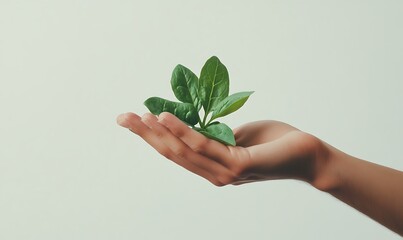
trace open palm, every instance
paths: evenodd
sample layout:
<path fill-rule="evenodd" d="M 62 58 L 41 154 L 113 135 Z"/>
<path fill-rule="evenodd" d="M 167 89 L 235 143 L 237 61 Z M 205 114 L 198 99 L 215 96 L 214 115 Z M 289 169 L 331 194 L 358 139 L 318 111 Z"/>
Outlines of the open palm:
<path fill-rule="evenodd" d="M 127 113 L 118 116 L 118 123 L 127 128 L 141 137 L 161 154 L 179 165 L 219 186 L 230 184 L 236 185 L 250 182 L 284 178 L 291 178 L 309 181 L 312 177 L 312 172 L 320 144 L 320 140 L 291 126 L 281 122 L 273 121 L 259 121 L 246 124 L 234 130 L 237 146 L 226 146 L 216 141 L 207 138 L 203 135 L 193 130 L 170 113 L 163 113 L 158 117 L 148 113 L 141 117 L 133 113 Z"/>

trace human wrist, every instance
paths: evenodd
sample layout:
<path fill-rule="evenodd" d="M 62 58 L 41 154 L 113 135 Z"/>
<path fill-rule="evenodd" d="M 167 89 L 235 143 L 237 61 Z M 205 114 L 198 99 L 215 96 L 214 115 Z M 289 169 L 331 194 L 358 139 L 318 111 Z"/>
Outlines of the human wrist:
<path fill-rule="evenodd" d="M 340 184 L 340 174 L 338 174 L 341 162 L 347 155 L 339 150 L 335 148 L 320 139 L 316 151 L 316 155 L 313 166 L 312 174 L 312 178 L 309 183 L 314 187 L 321 191 L 328 192 L 334 191 Z M 340 156 L 344 154 L 346 156 Z"/>

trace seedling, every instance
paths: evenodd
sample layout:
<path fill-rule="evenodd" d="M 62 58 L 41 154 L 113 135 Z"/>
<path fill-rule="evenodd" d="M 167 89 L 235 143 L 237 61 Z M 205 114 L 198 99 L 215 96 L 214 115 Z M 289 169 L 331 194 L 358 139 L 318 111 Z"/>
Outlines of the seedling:
<path fill-rule="evenodd" d="M 199 79 L 191 70 L 182 65 L 177 65 L 172 72 L 171 84 L 175 97 L 181 102 L 175 102 L 157 97 L 148 98 L 144 103 L 153 115 L 158 115 L 163 112 L 170 112 L 195 130 L 210 138 L 225 144 L 235 146 L 236 144 L 232 130 L 225 124 L 214 120 L 227 115 L 237 110 L 243 106 L 253 91 L 238 92 L 229 96 L 229 75 L 227 69 L 215 55 L 207 60 L 201 71 Z M 203 117 L 200 117 L 199 113 L 203 107 L 204 113 Z"/>

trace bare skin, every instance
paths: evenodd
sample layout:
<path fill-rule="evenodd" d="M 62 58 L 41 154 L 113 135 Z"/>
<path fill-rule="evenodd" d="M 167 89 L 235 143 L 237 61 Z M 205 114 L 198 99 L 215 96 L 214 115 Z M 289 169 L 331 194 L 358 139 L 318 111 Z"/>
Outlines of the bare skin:
<path fill-rule="evenodd" d="M 127 113 L 119 116 L 117 120 L 118 124 L 130 130 L 141 137 L 162 155 L 188 170 L 206 179 L 216 186 L 233 185 L 276 179 L 295 179 L 307 182 L 319 190 L 327 192 L 377 221 L 390 229 L 403 236 L 403 172 L 365 161 L 346 154 L 315 137 L 284 123 L 275 121 L 259 121 L 246 124 L 234 130 L 235 138 L 237 143 L 237 147 L 227 146 L 207 138 L 187 126 L 173 115 L 169 113 L 163 113 L 157 117 L 148 113 L 141 117 L 133 113 Z"/>

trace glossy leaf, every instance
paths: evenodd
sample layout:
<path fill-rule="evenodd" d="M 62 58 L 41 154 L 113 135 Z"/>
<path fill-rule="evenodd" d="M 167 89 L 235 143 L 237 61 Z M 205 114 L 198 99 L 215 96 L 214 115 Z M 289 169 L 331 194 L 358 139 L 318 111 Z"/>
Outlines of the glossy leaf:
<path fill-rule="evenodd" d="M 199 82 L 199 96 L 201 100 L 206 114 L 207 114 L 221 101 L 228 96 L 229 92 L 229 76 L 228 72 L 226 68 L 215 55 L 206 61 L 201 71 Z"/>
<path fill-rule="evenodd" d="M 197 132 L 198 131 L 207 137 L 218 141 L 226 145 L 228 145 L 235 146 L 236 144 L 234 136 L 232 129 L 223 123 L 217 123 L 209 125 L 205 128 L 196 128 Z"/>
<path fill-rule="evenodd" d="M 163 112 L 169 112 L 173 114 L 181 120 L 191 125 L 195 125 L 198 121 L 199 117 L 198 118 L 198 113 L 195 107 L 190 103 L 183 103 L 170 101 L 162 98 L 156 97 L 151 97 L 144 102 L 144 105 L 149 109 L 152 114 L 157 115 Z"/>
<path fill-rule="evenodd" d="M 211 120 L 221 117 L 225 116 L 237 110 L 241 107 L 242 107 L 249 97 L 253 92 L 254 91 L 251 91 L 247 92 L 241 92 L 233 94 L 227 97 L 217 104 L 213 111 L 212 117 Z"/>
<path fill-rule="evenodd" d="M 171 82 L 171 86 L 175 96 L 180 101 L 186 103 L 190 103 L 194 105 L 199 111 L 201 107 L 201 102 L 198 96 L 198 87 L 199 81 L 197 76 L 190 70 L 184 66 L 179 64 L 174 69 L 172 75 Z"/>
<path fill-rule="evenodd" d="M 224 144 L 235 146 L 236 142 L 232 130 L 226 125 L 213 120 L 217 118 L 225 116 L 241 108 L 253 92 L 240 92 L 229 96 L 229 75 L 226 68 L 217 57 L 214 56 L 207 60 L 201 71 L 200 79 L 190 70 L 182 65 L 177 65 L 172 73 L 171 86 L 175 96 L 181 102 L 175 102 L 157 97 L 152 97 L 143 102 L 152 114 L 158 115 L 163 112 L 170 112 L 187 124 L 207 137 L 218 141 Z M 203 106 L 205 116 L 202 121 L 198 113 Z M 199 123 L 199 127 L 194 126 Z"/>

